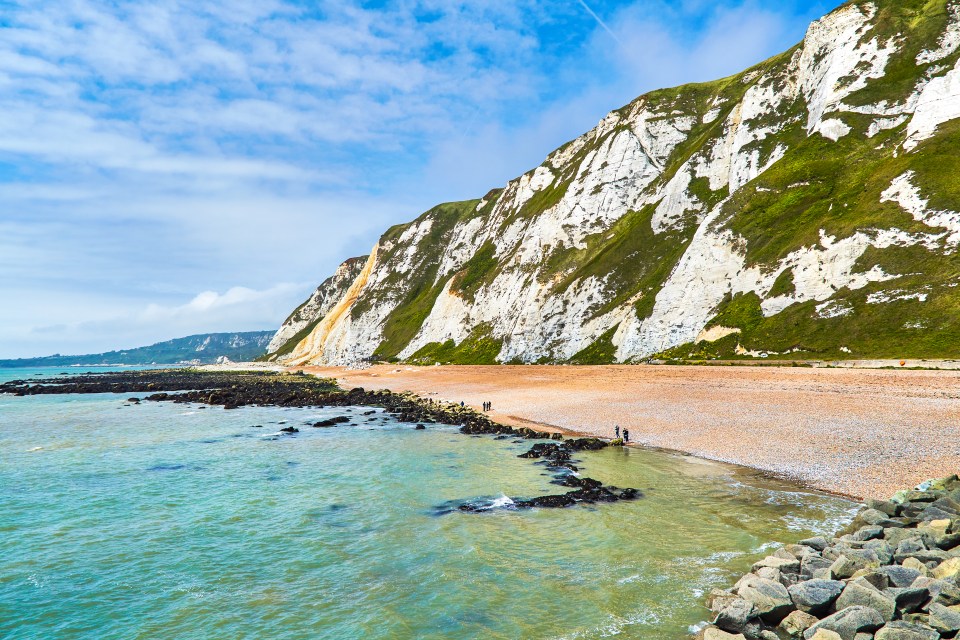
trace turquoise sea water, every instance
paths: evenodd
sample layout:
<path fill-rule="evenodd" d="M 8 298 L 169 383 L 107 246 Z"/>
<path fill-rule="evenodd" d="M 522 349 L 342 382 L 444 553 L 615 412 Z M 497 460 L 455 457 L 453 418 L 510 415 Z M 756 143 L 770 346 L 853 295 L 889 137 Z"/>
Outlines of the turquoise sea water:
<path fill-rule="evenodd" d="M 850 513 L 851 503 L 716 465 L 661 452 L 614 449 L 580 455 L 583 473 L 608 483 L 641 488 L 647 497 L 635 502 L 555 510 L 492 510 L 485 514 L 443 513 L 437 507 L 460 499 L 559 493 L 541 465 L 515 457 L 532 443 L 461 435 L 451 426 L 419 431 L 366 409 L 205 408 L 164 403 L 124 406 L 126 395 L 0 396 L 0 638 L 81 638 L 681 638 L 704 617 L 703 596 L 713 586 L 726 586 L 774 544 L 833 530 Z M 341 414 L 357 416 L 356 425 L 314 430 L 303 423 Z M 2 378 L 29 377 L 34 371 L 0 371 Z M 298 426 L 300 434 L 276 435 L 282 425 Z"/>

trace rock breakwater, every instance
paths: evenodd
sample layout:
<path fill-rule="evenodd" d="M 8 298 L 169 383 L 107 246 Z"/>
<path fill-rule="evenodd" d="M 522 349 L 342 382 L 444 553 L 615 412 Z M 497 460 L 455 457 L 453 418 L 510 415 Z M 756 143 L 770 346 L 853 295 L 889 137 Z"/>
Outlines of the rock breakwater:
<path fill-rule="evenodd" d="M 868 500 L 849 527 L 833 538 L 816 537 L 788 545 L 759 562 L 730 589 L 713 591 L 707 605 L 716 615 L 714 622 L 697 635 L 704 640 L 871 640 L 933 640 L 958 637 L 960 627 L 960 478 L 955 475 L 921 484 L 914 490 L 900 491 L 889 501 Z"/>
<path fill-rule="evenodd" d="M 502 505 L 514 508 L 550 508 L 571 506 L 580 503 L 612 502 L 635 499 L 643 495 L 636 489 L 604 486 L 599 480 L 578 477 L 572 457 L 573 452 L 594 451 L 607 447 L 610 443 L 597 438 L 578 438 L 564 441 L 562 434 L 540 432 L 527 427 L 515 428 L 498 423 L 464 405 L 421 398 L 411 393 L 395 393 L 387 390 L 341 389 L 334 381 L 296 373 L 202 372 L 191 370 L 159 370 L 67 376 L 40 380 L 16 380 L 0 385 L 0 392 L 20 396 L 51 394 L 153 392 L 143 398 L 127 398 L 129 404 L 138 404 L 142 401 L 207 404 L 232 409 L 250 405 L 292 407 L 341 407 L 366 406 L 382 408 L 400 422 L 416 424 L 415 429 L 424 430 L 428 424 L 458 425 L 460 433 L 474 436 L 489 435 L 533 440 L 547 438 L 561 442 L 539 443 L 520 457 L 540 459 L 555 473 L 555 483 L 575 489 L 567 493 L 505 500 Z M 337 416 L 311 423 L 314 428 L 328 428 L 352 424 L 349 416 Z M 489 505 L 481 501 L 465 501 L 458 506 L 459 511 L 475 512 L 489 510 Z M 286 427 L 280 430 L 289 435 L 300 433 L 295 427 Z"/>

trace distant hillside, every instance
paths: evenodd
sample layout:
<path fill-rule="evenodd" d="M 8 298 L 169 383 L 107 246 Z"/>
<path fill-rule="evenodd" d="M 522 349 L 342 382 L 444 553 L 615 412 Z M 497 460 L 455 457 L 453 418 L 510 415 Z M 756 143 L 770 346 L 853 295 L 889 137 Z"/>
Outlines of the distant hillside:
<path fill-rule="evenodd" d="M 233 361 L 250 361 L 264 354 L 275 332 L 269 331 L 256 331 L 252 332 L 200 334 L 157 343 L 149 346 L 97 354 L 66 356 L 57 354 L 50 356 L 9 360 L 0 360 L 1 368 L 111 364 L 110 365 L 173 364 L 182 363 L 209 364 L 224 356 Z"/>

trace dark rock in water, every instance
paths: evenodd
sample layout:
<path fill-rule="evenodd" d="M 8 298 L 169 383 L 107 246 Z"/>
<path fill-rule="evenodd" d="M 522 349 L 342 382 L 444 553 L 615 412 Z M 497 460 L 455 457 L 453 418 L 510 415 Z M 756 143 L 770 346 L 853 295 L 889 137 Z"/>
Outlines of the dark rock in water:
<path fill-rule="evenodd" d="M 530 508 L 534 507 L 553 508 L 562 508 L 574 505 L 577 501 L 572 496 L 572 492 L 567 494 L 541 496 L 525 501 L 516 501 L 515 503 L 518 508 Z"/>
<path fill-rule="evenodd" d="M 352 418 L 345 416 L 338 416 L 336 417 L 319 421 L 313 424 L 313 427 L 321 428 L 324 427 L 331 427 L 335 426 L 339 424 L 349 423 Z"/>
<path fill-rule="evenodd" d="M 137 397 L 131 397 L 127 399 L 127 402 L 139 404 L 137 403 L 140 403 L 140 399 Z"/>
<path fill-rule="evenodd" d="M 299 431 L 300 430 L 294 427 L 284 427 L 280 429 L 280 431 L 286 433 L 298 433 Z"/>
<path fill-rule="evenodd" d="M 539 443 L 534 445 L 530 450 L 517 456 L 523 458 L 535 459 L 539 458 L 548 457 L 555 460 L 569 460 L 571 457 L 570 450 L 563 445 L 559 445 L 551 443 Z"/>
<path fill-rule="evenodd" d="M 415 430 L 424 430 L 426 429 L 425 425 L 421 424 L 417 424 L 415 427 Z"/>
<path fill-rule="evenodd" d="M 263 428 L 263 425 L 259 425 L 260 424 L 256 425 L 251 425 L 251 428 Z"/>

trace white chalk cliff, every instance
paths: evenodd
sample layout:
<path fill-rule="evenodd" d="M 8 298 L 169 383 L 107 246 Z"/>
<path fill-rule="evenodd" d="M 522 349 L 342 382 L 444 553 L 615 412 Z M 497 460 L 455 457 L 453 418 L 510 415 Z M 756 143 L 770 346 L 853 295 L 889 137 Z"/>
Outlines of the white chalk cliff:
<path fill-rule="evenodd" d="M 715 343 L 715 355 L 803 353 L 813 356 L 949 355 L 960 272 L 956 251 L 960 228 L 960 0 L 920 3 L 879 0 L 849 3 L 811 25 L 802 44 L 727 80 L 653 92 L 606 116 L 596 128 L 549 154 L 543 164 L 479 200 L 441 205 L 408 224 L 389 229 L 368 257 L 349 261 L 281 327 L 269 348 L 272 359 L 294 363 L 354 364 L 377 359 L 456 362 L 636 362 L 656 354 L 692 352 Z"/>

